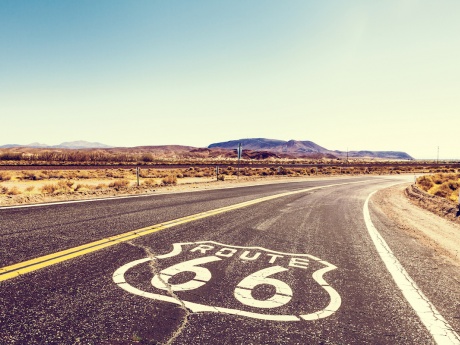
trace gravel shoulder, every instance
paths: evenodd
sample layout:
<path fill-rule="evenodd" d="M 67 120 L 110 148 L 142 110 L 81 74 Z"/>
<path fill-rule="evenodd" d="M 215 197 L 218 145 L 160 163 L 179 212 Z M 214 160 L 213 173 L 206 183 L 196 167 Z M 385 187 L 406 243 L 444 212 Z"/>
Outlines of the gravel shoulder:
<path fill-rule="evenodd" d="M 460 224 L 456 222 L 433 213 L 419 206 L 417 201 L 409 198 L 406 193 L 406 189 L 410 185 L 404 184 L 391 187 L 378 191 L 374 196 L 372 200 L 373 204 L 379 207 L 384 214 L 400 229 L 405 232 L 416 241 L 431 249 L 454 264 L 460 267 Z"/>

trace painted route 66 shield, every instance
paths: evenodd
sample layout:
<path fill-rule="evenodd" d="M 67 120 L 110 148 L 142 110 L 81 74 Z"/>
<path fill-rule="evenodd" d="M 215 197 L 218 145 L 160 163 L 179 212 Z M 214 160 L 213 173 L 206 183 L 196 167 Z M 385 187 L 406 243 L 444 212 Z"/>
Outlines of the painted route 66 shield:
<path fill-rule="evenodd" d="M 338 267 L 311 255 L 305 254 L 294 254 L 274 251 L 259 247 L 244 247 L 227 245 L 211 241 L 200 242 L 174 243 L 172 252 L 152 258 L 145 258 L 128 263 L 115 271 L 112 278 L 117 285 L 128 292 L 150 299 L 184 305 L 194 312 L 219 312 L 266 320 L 287 321 L 313 320 L 328 317 L 338 310 L 341 304 L 341 299 L 337 291 L 326 282 L 322 275 Z"/>

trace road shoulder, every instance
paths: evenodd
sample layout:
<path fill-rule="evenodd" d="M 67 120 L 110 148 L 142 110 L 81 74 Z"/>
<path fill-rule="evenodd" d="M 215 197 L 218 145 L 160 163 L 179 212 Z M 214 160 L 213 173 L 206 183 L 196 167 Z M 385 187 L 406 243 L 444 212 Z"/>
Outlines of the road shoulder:
<path fill-rule="evenodd" d="M 405 194 L 407 184 L 395 186 L 381 190 L 376 193 L 372 201 L 374 205 L 379 207 L 398 227 L 419 242 L 435 251 L 439 255 L 443 256 L 455 264 L 460 267 L 460 224 L 458 224 L 434 214 L 412 203 Z"/>
<path fill-rule="evenodd" d="M 421 290 L 458 334 L 460 330 L 460 225 L 436 215 L 412 203 L 405 194 L 408 184 L 402 184 L 383 189 L 374 194 L 370 203 L 371 217 L 376 227 L 402 265 Z"/>

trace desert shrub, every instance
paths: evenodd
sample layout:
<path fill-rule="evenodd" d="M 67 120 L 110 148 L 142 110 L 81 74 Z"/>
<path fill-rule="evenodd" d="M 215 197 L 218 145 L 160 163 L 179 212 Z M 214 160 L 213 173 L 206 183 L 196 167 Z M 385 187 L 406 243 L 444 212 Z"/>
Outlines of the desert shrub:
<path fill-rule="evenodd" d="M 84 185 L 79 183 L 79 184 L 76 185 L 74 189 L 74 191 L 80 191 L 85 187 Z"/>
<path fill-rule="evenodd" d="M 9 189 L 8 188 L 4 186 L 0 186 L 0 194 L 7 194 Z"/>
<path fill-rule="evenodd" d="M 62 192 L 68 192 L 72 191 L 72 188 L 73 184 L 75 183 L 69 180 L 62 180 L 58 182 L 57 185 L 58 190 Z"/>
<path fill-rule="evenodd" d="M 62 173 L 61 173 L 58 171 L 47 171 L 46 175 L 51 179 L 52 178 L 61 178 L 63 177 Z"/>
<path fill-rule="evenodd" d="M 83 192 L 81 191 L 93 190 L 98 189 L 97 186 L 92 185 L 88 184 L 77 184 L 75 188 L 74 187 L 74 191 Z"/>
<path fill-rule="evenodd" d="M 11 188 L 10 188 L 7 193 L 7 195 L 16 195 L 21 194 L 21 191 L 15 186 Z"/>
<path fill-rule="evenodd" d="M 455 181 L 459 179 L 460 178 L 460 174 L 437 174 L 431 177 L 436 184 L 440 185 L 446 182 L 451 181 Z"/>
<path fill-rule="evenodd" d="M 0 181 L 4 181 L 11 180 L 12 177 L 10 173 L 6 172 L 0 172 Z"/>
<path fill-rule="evenodd" d="M 153 162 L 154 160 L 154 156 L 150 153 L 146 154 L 143 154 L 141 157 L 141 161 L 146 162 Z"/>
<path fill-rule="evenodd" d="M 439 174 L 435 175 L 434 174 L 433 179 L 434 183 L 438 185 L 441 185 L 444 181 L 441 175 Z"/>
<path fill-rule="evenodd" d="M 51 172 L 51 171 L 50 171 L 45 170 L 41 171 L 40 175 L 42 176 L 42 179 L 49 179 Z"/>
<path fill-rule="evenodd" d="M 36 188 L 34 186 L 30 186 L 25 189 L 27 192 L 31 192 Z"/>
<path fill-rule="evenodd" d="M 24 179 L 35 180 L 41 180 L 45 177 L 42 174 L 30 171 L 27 171 L 23 173 Z"/>
<path fill-rule="evenodd" d="M 285 168 L 281 167 L 280 172 L 281 175 L 293 175 L 295 173 L 292 169 L 288 168 Z"/>
<path fill-rule="evenodd" d="M 42 193 L 47 194 L 51 194 L 56 192 L 59 188 L 56 184 L 44 184 L 40 189 Z"/>
<path fill-rule="evenodd" d="M 24 158 L 22 153 L 7 152 L 5 153 L 0 154 L 0 160 L 8 160 L 19 161 Z"/>
<path fill-rule="evenodd" d="M 123 170 L 122 169 L 114 170 L 113 169 L 106 171 L 106 172 L 105 176 L 107 177 L 120 178 L 124 178 Z"/>
<path fill-rule="evenodd" d="M 36 180 L 37 178 L 36 179 L 36 174 L 31 172 L 30 172 L 26 171 L 28 172 L 23 172 L 22 180 L 23 179 Z"/>
<path fill-rule="evenodd" d="M 217 180 L 222 181 L 226 180 L 225 179 L 225 175 L 219 174 L 217 178 Z"/>
<path fill-rule="evenodd" d="M 139 174 L 139 175 L 141 178 L 145 178 L 149 177 L 149 172 L 150 168 L 149 170 L 145 169 L 140 169 Z"/>
<path fill-rule="evenodd" d="M 91 178 L 90 174 L 88 173 L 90 172 L 84 171 L 78 171 L 76 175 L 77 177 L 78 178 L 83 179 L 87 179 Z"/>
<path fill-rule="evenodd" d="M 417 185 L 421 187 L 424 191 L 428 191 L 429 190 L 434 186 L 434 182 L 432 180 L 429 176 L 422 176 L 417 179 Z"/>
<path fill-rule="evenodd" d="M 435 195 L 440 197 L 447 198 L 452 194 L 452 190 L 449 187 L 448 183 L 443 183 L 443 184 L 439 186 L 439 187 L 434 194 Z"/>
<path fill-rule="evenodd" d="M 449 188 L 453 191 L 455 191 L 459 189 L 460 187 L 460 180 L 456 180 L 458 181 L 449 181 L 448 184 Z"/>
<path fill-rule="evenodd" d="M 162 184 L 165 185 L 176 185 L 177 183 L 177 177 L 174 175 L 169 175 L 164 178 L 163 177 Z"/>
<path fill-rule="evenodd" d="M 151 179 L 146 179 L 148 180 L 144 180 L 142 184 L 143 186 L 150 187 L 156 186 L 156 184 L 155 180 Z"/>
<path fill-rule="evenodd" d="M 129 181 L 125 179 L 120 179 L 122 180 L 117 180 L 109 184 L 109 187 L 117 189 L 125 188 L 128 187 L 130 182 Z"/>

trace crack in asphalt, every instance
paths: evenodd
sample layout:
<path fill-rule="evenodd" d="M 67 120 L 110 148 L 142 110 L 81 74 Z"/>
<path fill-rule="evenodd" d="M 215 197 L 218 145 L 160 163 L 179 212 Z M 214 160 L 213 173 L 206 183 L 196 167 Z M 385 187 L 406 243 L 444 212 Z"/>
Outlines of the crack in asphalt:
<path fill-rule="evenodd" d="M 171 285 L 162 278 L 157 266 L 157 258 L 155 253 L 150 249 L 152 248 L 142 245 L 133 243 L 132 241 L 128 241 L 127 243 L 137 248 L 142 249 L 151 260 L 149 263 L 149 266 L 153 275 L 158 277 L 161 282 L 167 289 L 167 293 L 179 303 L 179 307 L 184 311 L 185 315 L 182 319 L 181 323 L 178 328 L 171 336 L 165 344 L 165 345 L 169 345 L 173 343 L 175 339 L 179 336 L 186 327 L 189 321 L 189 317 L 192 313 L 185 305 L 183 301 L 179 297 L 173 290 Z"/>

